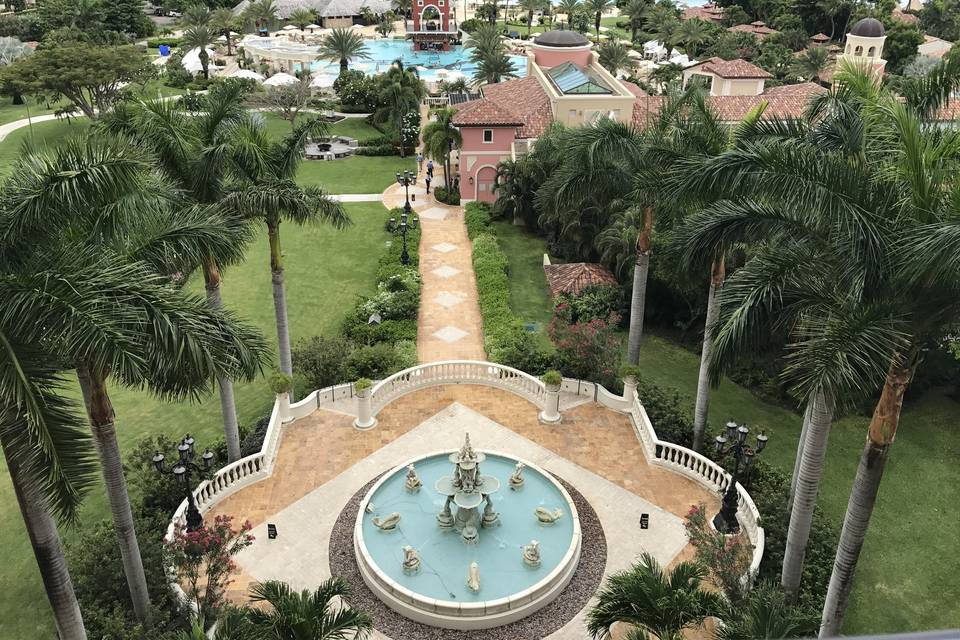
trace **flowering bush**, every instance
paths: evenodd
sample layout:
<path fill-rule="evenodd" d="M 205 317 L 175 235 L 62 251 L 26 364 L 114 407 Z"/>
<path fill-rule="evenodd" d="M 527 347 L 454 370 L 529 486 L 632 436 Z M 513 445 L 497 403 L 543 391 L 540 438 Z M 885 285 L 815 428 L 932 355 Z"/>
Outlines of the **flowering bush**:
<path fill-rule="evenodd" d="M 420 127 L 421 117 L 419 111 L 410 111 L 403 116 L 401 123 L 402 144 L 406 147 L 415 147 L 419 141 L 420 133 Z"/>
<path fill-rule="evenodd" d="M 179 580 L 187 583 L 187 595 L 195 603 L 199 615 L 212 621 L 222 605 L 226 587 L 231 583 L 230 576 L 238 570 L 232 557 L 254 542 L 254 538 L 249 532 L 252 526 L 248 520 L 238 529 L 232 528 L 232 516 L 217 516 L 212 525 L 206 525 L 195 531 L 189 532 L 182 528 L 177 530 L 172 540 L 165 542 L 165 553 L 168 564 L 173 567 Z"/>
<path fill-rule="evenodd" d="M 748 583 L 743 579 L 750 568 L 753 547 L 748 538 L 742 533 L 731 535 L 725 535 L 711 528 L 707 520 L 706 505 L 700 504 L 691 507 L 686 517 L 685 528 L 690 542 L 696 549 L 696 559 L 710 570 L 712 580 L 725 592 L 730 601 L 737 601 L 746 594 Z"/>
<path fill-rule="evenodd" d="M 606 319 L 596 318 L 586 322 L 567 322 L 570 311 L 565 303 L 559 303 L 548 328 L 549 335 L 557 349 L 557 360 L 560 370 L 567 376 L 598 382 L 609 388 L 616 388 L 616 374 L 620 360 L 620 341 L 615 332 L 620 319 L 619 314 L 611 313 Z"/>

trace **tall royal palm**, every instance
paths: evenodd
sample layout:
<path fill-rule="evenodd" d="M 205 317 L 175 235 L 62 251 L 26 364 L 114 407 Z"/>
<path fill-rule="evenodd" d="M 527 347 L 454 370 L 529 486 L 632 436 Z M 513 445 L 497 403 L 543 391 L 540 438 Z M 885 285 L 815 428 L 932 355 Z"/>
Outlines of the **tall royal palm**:
<path fill-rule="evenodd" d="M 605 12 L 609 11 L 616 6 L 615 0 L 585 0 L 583 5 L 585 10 L 594 16 L 595 35 L 599 42 L 600 29 L 602 17 Z"/>
<path fill-rule="evenodd" d="M 649 8 L 653 4 L 647 0 L 629 0 L 622 10 L 622 14 L 627 17 L 629 25 L 631 37 L 631 42 L 636 42 L 638 37 L 638 32 L 644 27 L 648 13 Z"/>
<path fill-rule="evenodd" d="M 233 56 L 233 41 L 243 24 L 239 17 L 234 15 L 230 9 L 223 7 L 210 12 L 209 25 L 212 30 L 226 39 L 227 51 L 228 56 Z"/>
<path fill-rule="evenodd" d="M 216 207 L 227 196 L 235 167 L 229 149 L 237 130 L 251 117 L 242 106 L 242 86 L 230 83 L 209 92 L 203 109 L 187 118 L 172 101 L 133 101 L 107 114 L 100 125 L 104 130 L 125 134 L 155 155 L 162 171 L 201 212 L 218 213 Z M 185 265 L 185 273 L 199 268 L 203 274 L 208 302 L 212 308 L 222 308 L 222 269 L 240 257 L 241 251 L 232 252 L 235 260 L 218 253 L 219 237 L 210 235 L 210 249 L 197 265 Z M 232 380 L 226 375 L 220 375 L 218 381 L 222 416 L 229 460 L 233 461 L 240 458 L 240 443 Z M 228 219 L 214 218 L 228 224 Z"/>
<path fill-rule="evenodd" d="M 444 184 L 448 189 L 451 184 L 452 175 L 451 158 L 451 152 L 454 147 L 458 147 L 463 143 L 459 129 L 453 125 L 452 121 L 457 111 L 450 108 L 441 108 L 431 111 L 432 118 L 422 132 L 423 145 L 425 153 L 430 157 L 443 159 L 444 173 Z"/>
<path fill-rule="evenodd" d="M 536 11 L 543 9 L 546 5 L 544 0 L 519 0 L 519 7 L 526 12 L 528 37 L 531 31 L 534 15 Z"/>
<path fill-rule="evenodd" d="M 318 54 L 318 58 L 339 63 L 341 73 L 348 71 L 350 62 L 357 60 L 370 60 L 369 52 L 361 35 L 351 29 L 335 28 L 321 40 Z"/>
<path fill-rule="evenodd" d="M 561 0 L 556 6 L 556 12 L 563 13 L 566 15 L 566 22 L 568 30 L 571 27 L 572 17 L 582 6 L 581 0 Z"/>
<path fill-rule="evenodd" d="M 404 134 L 405 121 L 409 114 L 419 114 L 419 105 L 426 93 L 426 87 L 413 68 L 404 66 L 402 60 L 396 59 L 382 77 L 380 89 L 380 101 L 382 105 L 374 115 L 377 120 L 391 124 L 395 130 L 401 157 L 405 157 L 406 147 L 411 143 L 415 145 L 417 141 L 405 139 Z"/>
<path fill-rule="evenodd" d="M 266 227 L 270 251 L 270 265 L 278 343 L 280 370 L 289 375 L 293 375 L 284 279 L 283 256 L 280 239 L 280 223 L 285 221 L 300 225 L 327 222 L 340 229 L 350 222 L 340 202 L 328 198 L 318 186 L 302 187 L 296 183 L 295 176 L 303 156 L 304 145 L 308 138 L 327 134 L 327 127 L 321 118 L 315 118 L 303 123 L 283 139 L 276 141 L 269 139 L 265 126 L 259 121 L 252 121 L 238 131 L 235 152 L 239 173 L 244 177 L 237 189 L 228 195 L 224 202 L 225 209 L 245 219 L 263 221 Z"/>

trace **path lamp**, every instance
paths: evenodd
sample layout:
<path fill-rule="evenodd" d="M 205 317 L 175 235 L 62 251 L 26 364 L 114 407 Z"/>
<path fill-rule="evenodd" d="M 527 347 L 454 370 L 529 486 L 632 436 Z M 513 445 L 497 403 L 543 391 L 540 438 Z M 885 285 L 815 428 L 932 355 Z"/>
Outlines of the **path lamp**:
<path fill-rule="evenodd" d="M 407 236 L 408 230 L 417 229 L 420 220 L 415 216 L 410 219 L 412 211 L 410 204 L 409 191 L 409 186 L 416 184 L 416 175 L 409 171 L 404 171 L 403 173 L 397 172 L 396 176 L 398 184 L 404 187 L 406 196 L 404 208 L 399 224 L 394 216 L 390 218 L 388 224 L 389 231 L 394 232 L 399 231 L 402 237 L 403 244 L 401 256 L 401 264 L 405 265 L 409 265 L 410 261 L 407 244 Z"/>
<path fill-rule="evenodd" d="M 196 531 L 203 526 L 203 519 L 197 508 L 191 485 L 191 471 L 201 474 L 210 470 L 214 455 L 207 447 L 201 456 L 202 464 L 198 465 L 193 462 L 195 453 L 194 448 L 194 439 L 188 434 L 181 441 L 177 448 L 179 456 L 178 462 L 168 471 L 164 466 L 165 457 L 159 450 L 152 458 L 153 463 L 159 473 L 174 475 L 185 489 L 188 503 L 186 515 L 186 528 L 188 532 Z"/>
<path fill-rule="evenodd" d="M 726 436 L 718 435 L 715 440 L 717 457 L 721 457 L 731 453 L 734 460 L 734 468 L 729 485 L 723 497 L 721 509 L 712 521 L 718 531 L 727 534 L 737 534 L 740 529 L 737 517 L 739 494 L 737 487 L 742 466 L 745 474 L 749 473 L 753 466 L 755 460 L 755 456 L 763 451 L 769 439 L 764 430 L 756 438 L 756 446 L 752 447 L 746 443 L 749 433 L 749 429 L 745 424 L 739 425 L 735 422 L 731 421 L 726 424 Z"/>

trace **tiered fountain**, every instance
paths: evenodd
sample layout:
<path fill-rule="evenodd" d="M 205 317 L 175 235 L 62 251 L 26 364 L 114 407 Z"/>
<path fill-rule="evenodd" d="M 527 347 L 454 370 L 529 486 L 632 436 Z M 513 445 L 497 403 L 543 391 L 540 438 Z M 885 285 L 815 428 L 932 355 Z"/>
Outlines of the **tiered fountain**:
<path fill-rule="evenodd" d="M 477 629 L 498 626 L 527 616 L 558 597 L 571 578 L 579 561 L 581 534 L 577 510 L 565 488 L 545 471 L 528 462 L 500 454 L 475 451 L 467 434 L 460 450 L 436 453 L 408 461 L 384 475 L 362 499 L 353 536 L 358 564 L 366 584 L 384 603 L 404 616 L 429 625 L 455 629 Z M 510 490 L 500 491 L 503 478 Z M 453 464 L 453 474 L 445 473 Z M 436 491 L 423 490 L 432 485 Z"/>

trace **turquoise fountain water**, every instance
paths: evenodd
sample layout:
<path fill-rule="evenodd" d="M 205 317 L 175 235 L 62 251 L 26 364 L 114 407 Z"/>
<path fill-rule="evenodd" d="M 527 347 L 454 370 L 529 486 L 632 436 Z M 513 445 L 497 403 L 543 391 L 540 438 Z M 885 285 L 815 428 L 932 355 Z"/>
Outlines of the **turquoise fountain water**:
<path fill-rule="evenodd" d="M 463 449 L 429 455 L 412 461 L 419 486 L 413 491 L 408 484 L 408 462 L 382 477 L 362 502 L 355 532 L 358 560 L 366 582 L 385 603 L 410 617 L 434 625 L 461 628 L 495 626 L 528 615 L 560 594 L 575 569 L 579 556 L 580 529 L 575 506 L 562 486 L 547 473 L 526 462 L 521 470 L 522 485 L 516 488 L 517 459 L 501 454 L 477 452 L 465 462 L 457 464 L 470 442 Z M 450 623 L 457 616 L 474 617 L 469 627 Z M 477 618 L 488 618 L 487 623 L 478 623 Z M 449 513 L 444 507 L 450 498 Z"/>

